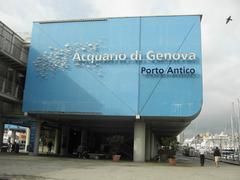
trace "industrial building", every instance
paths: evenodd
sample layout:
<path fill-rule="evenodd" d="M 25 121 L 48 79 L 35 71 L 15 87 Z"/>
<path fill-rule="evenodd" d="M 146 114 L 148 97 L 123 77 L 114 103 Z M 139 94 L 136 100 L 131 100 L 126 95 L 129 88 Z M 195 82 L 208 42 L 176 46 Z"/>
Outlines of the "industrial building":
<path fill-rule="evenodd" d="M 28 58 L 23 103 L 24 116 L 20 118 L 31 129 L 30 142 L 30 151 L 37 156 L 39 149 L 39 145 L 44 142 L 53 141 L 55 154 L 67 155 L 75 153 L 79 146 L 87 147 L 89 153 L 102 154 L 119 154 L 125 159 L 131 159 L 135 161 L 143 161 L 152 159 L 156 155 L 159 144 L 159 138 L 164 137 L 176 136 L 200 113 L 202 105 L 202 68 L 201 41 L 201 15 L 184 15 L 180 16 L 156 16 L 86 19 L 78 20 L 34 22 Z M 3 119 L 8 119 L 5 115 Z"/>
<path fill-rule="evenodd" d="M 28 50 L 29 43 L 25 42 L 22 38 L 0 21 L 0 148 L 3 141 L 4 124 L 12 123 L 17 125 L 19 123 L 18 119 L 23 116 L 22 107 L 23 91 L 24 87 L 26 66 L 27 62 Z"/>

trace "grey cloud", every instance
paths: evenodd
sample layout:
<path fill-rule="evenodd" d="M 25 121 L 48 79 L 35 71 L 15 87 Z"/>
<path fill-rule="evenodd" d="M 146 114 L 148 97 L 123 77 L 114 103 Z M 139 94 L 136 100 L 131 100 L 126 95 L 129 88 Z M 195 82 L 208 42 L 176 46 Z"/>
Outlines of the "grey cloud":
<path fill-rule="evenodd" d="M 88 1 L 75 1 L 71 0 L 67 1 L 60 1 L 54 0 L 50 1 L 44 0 L 21 0 L 21 3 L 17 3 L 13 0 L 4 1 L 6 0 L 0 0 L 0 19 L 14 30 L 17 32 L 31 32 L 32 22 L 42 20 L 51 20 L 70 19 L 74 19 L 87 17 L 94 13 L 93 7 L 89 5 Z"/>
<path fill-rule="evenodd" d="M 201 22 L 202 30 L 203 67 L 203 78 L 204 82 L 203 101 L 203 106 L 202 111 L 200 114 L 185 131 L 186 134 L 191 135 L 197 132 L 211 131 L 216 132 L 225 130 L 226 125 L 230 122 L 231 104 L 234 101 L 240 96 L 239 92 L 240 86 L 239 74 L 240 63 L 239 59 L 240 55 L 240 50 L 239 46 L 240 42 L 240 38 L 239 34 L 240 30 L 240 14 L 239 9 L 240 5 L 240 1 L 236 0 L 227 0 L 219 1 L 215 0 L 209 1 L 205 0 L 199 1 L 190 1 L 192 0 L 175 1 L 177 0 L 169 2 L 167 8 L 167 13 L 172 14 L 203 14 L 202 24 Z M 226 18 L 231 14 L 234 20 L 226 26 L 225 22 Z M 159 5 L 166 3 L 166 1 L 160 1 Z M 155 8 L 159 8 L 157 4 Z"/>

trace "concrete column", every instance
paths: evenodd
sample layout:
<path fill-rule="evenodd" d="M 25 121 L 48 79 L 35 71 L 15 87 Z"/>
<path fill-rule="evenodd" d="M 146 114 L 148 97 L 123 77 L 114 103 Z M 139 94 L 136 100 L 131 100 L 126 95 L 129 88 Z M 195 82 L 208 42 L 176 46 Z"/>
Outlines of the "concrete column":
<path fill-rule="evenodd" d="M 155 157 L 158 153 L 158 141 L 155 135 L 152 133 L 152 137 L 153 139 L 151 147 L 151 158 Z"/>
<path fill-rule="evenodd" d="M 58 154 L 59 150 L 59 141 L 60 137 L 59 139 L 60 132 L 59 134 L 59 129 L 56 129 L 55 136 L 54 149 L 55 154 Z"/>
<path fill-rule="evenodd" d="M 146 130 L 146 159 L 148 162 L 151 158 L 151 131 L 150 127 L 147 127 Z"/>
<path fill-rule="evenodd" d="M 61 142 L 60 155 L 67 155 L 68 153 L 69 137 L 69 127 L 62 127 Z"/>
<path fill-rule="evenodd" d="M 39 121 L 36 122 L 36 126 L 35 137 L 34 142 L 33 155 L 36 156 L 38 155 L 39 149 L 39 142 L 40 134 L 41 126 L 41 122 Z"/>
<path fill-rule="evenodd" d="M 0 148 L 2 146 L 4 133 L 4 122 L 0 120 Z"/>
<path fill-rule="evenodd" d="M 154 153 L 156 156 L 158 153 L 159 143 L 157 138 L 156 137 L 155 135 L 155 140 Z"/>
<path fill-rule="evenodd" d="M 29 149 L 27 149 L 30 143 L 30 128 L 26 128 L 26 135 L 25 148 L 25 152 L 29 151 L 27 150 Z"/>
<path fill-rule="evenodd" d="M 136 162 L 144 162 L 145 160 L 145 131 L 146 127 L 145 122 L 141 121 L 136 121 L 134 124 L 134 150 L 133 154 L 134 156 L 133 160 Z"/>
<path fill-rule="evenodd" d="M 4 93 L 6 84 L 6 78 L 3 78 L 2 89 L 0 89 L 0 92 Z"/>
<path fill-rule="evenodd" d="M 86 130 L 82 130 L 81 133 L 81 143 L 82 147 L 83 145 L 87 145 L 87 131 Z"/>
<path fill-rule="evenodd" d="M 154 153 L 155 141 L 155 137 L 153 133 L 151 133 L 151 159 L 153 159 L 155 155 Z"/>

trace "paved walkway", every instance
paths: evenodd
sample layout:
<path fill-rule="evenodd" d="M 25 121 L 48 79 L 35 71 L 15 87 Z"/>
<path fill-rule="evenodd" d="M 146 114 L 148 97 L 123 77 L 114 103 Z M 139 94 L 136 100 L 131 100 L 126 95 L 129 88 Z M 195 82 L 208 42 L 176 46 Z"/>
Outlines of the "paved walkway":
<path fill-rule="evenodd" d="M 83 160 L 75 158 L 45 157 L 41 156 L 16 155 L 3 153 L 0 153 L 0 179 L 23 180 L 25 179 L 30 180 L 43 180 L 47 179 L 60 180 L 189 180 L 240 180 L 240 166 L 222 163 L 219 168 L 214 167 L 213 162 L 207 160 L 204 167 L 200 167 L 198 158 L 189 158 L 181 156 L 177 158 L 177 166 L 171 166 L 166 163 L 145 163 L 123 162 L 124 161 L 116 162 L 97 160 Z"/>

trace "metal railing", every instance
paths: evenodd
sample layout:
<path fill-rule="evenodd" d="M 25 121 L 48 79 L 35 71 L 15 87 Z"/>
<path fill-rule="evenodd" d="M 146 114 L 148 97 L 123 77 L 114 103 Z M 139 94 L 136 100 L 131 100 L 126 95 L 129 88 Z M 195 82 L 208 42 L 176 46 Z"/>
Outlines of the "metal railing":
<path fill-rule="evenodd" d="M 22 100 L 23 96 L 23 85 L 15 82 L 14 81 L 10 81 L 5 78 L 4 78 L 0 76 L 0 93 L 4 94 L 10 97 L 18 99 L 20 101 Z"/>
<path fill-rule="evenodd" d="M 15 33 L 4 24 L 1 21 L 0 23 L 0 51 L 1 51 L 11 57 L 23 64 L 26 65 L 27 61 L 27 53 L 28 53 L 26 48 L 23 44 L 24 40 L 22 39 Z"/>

